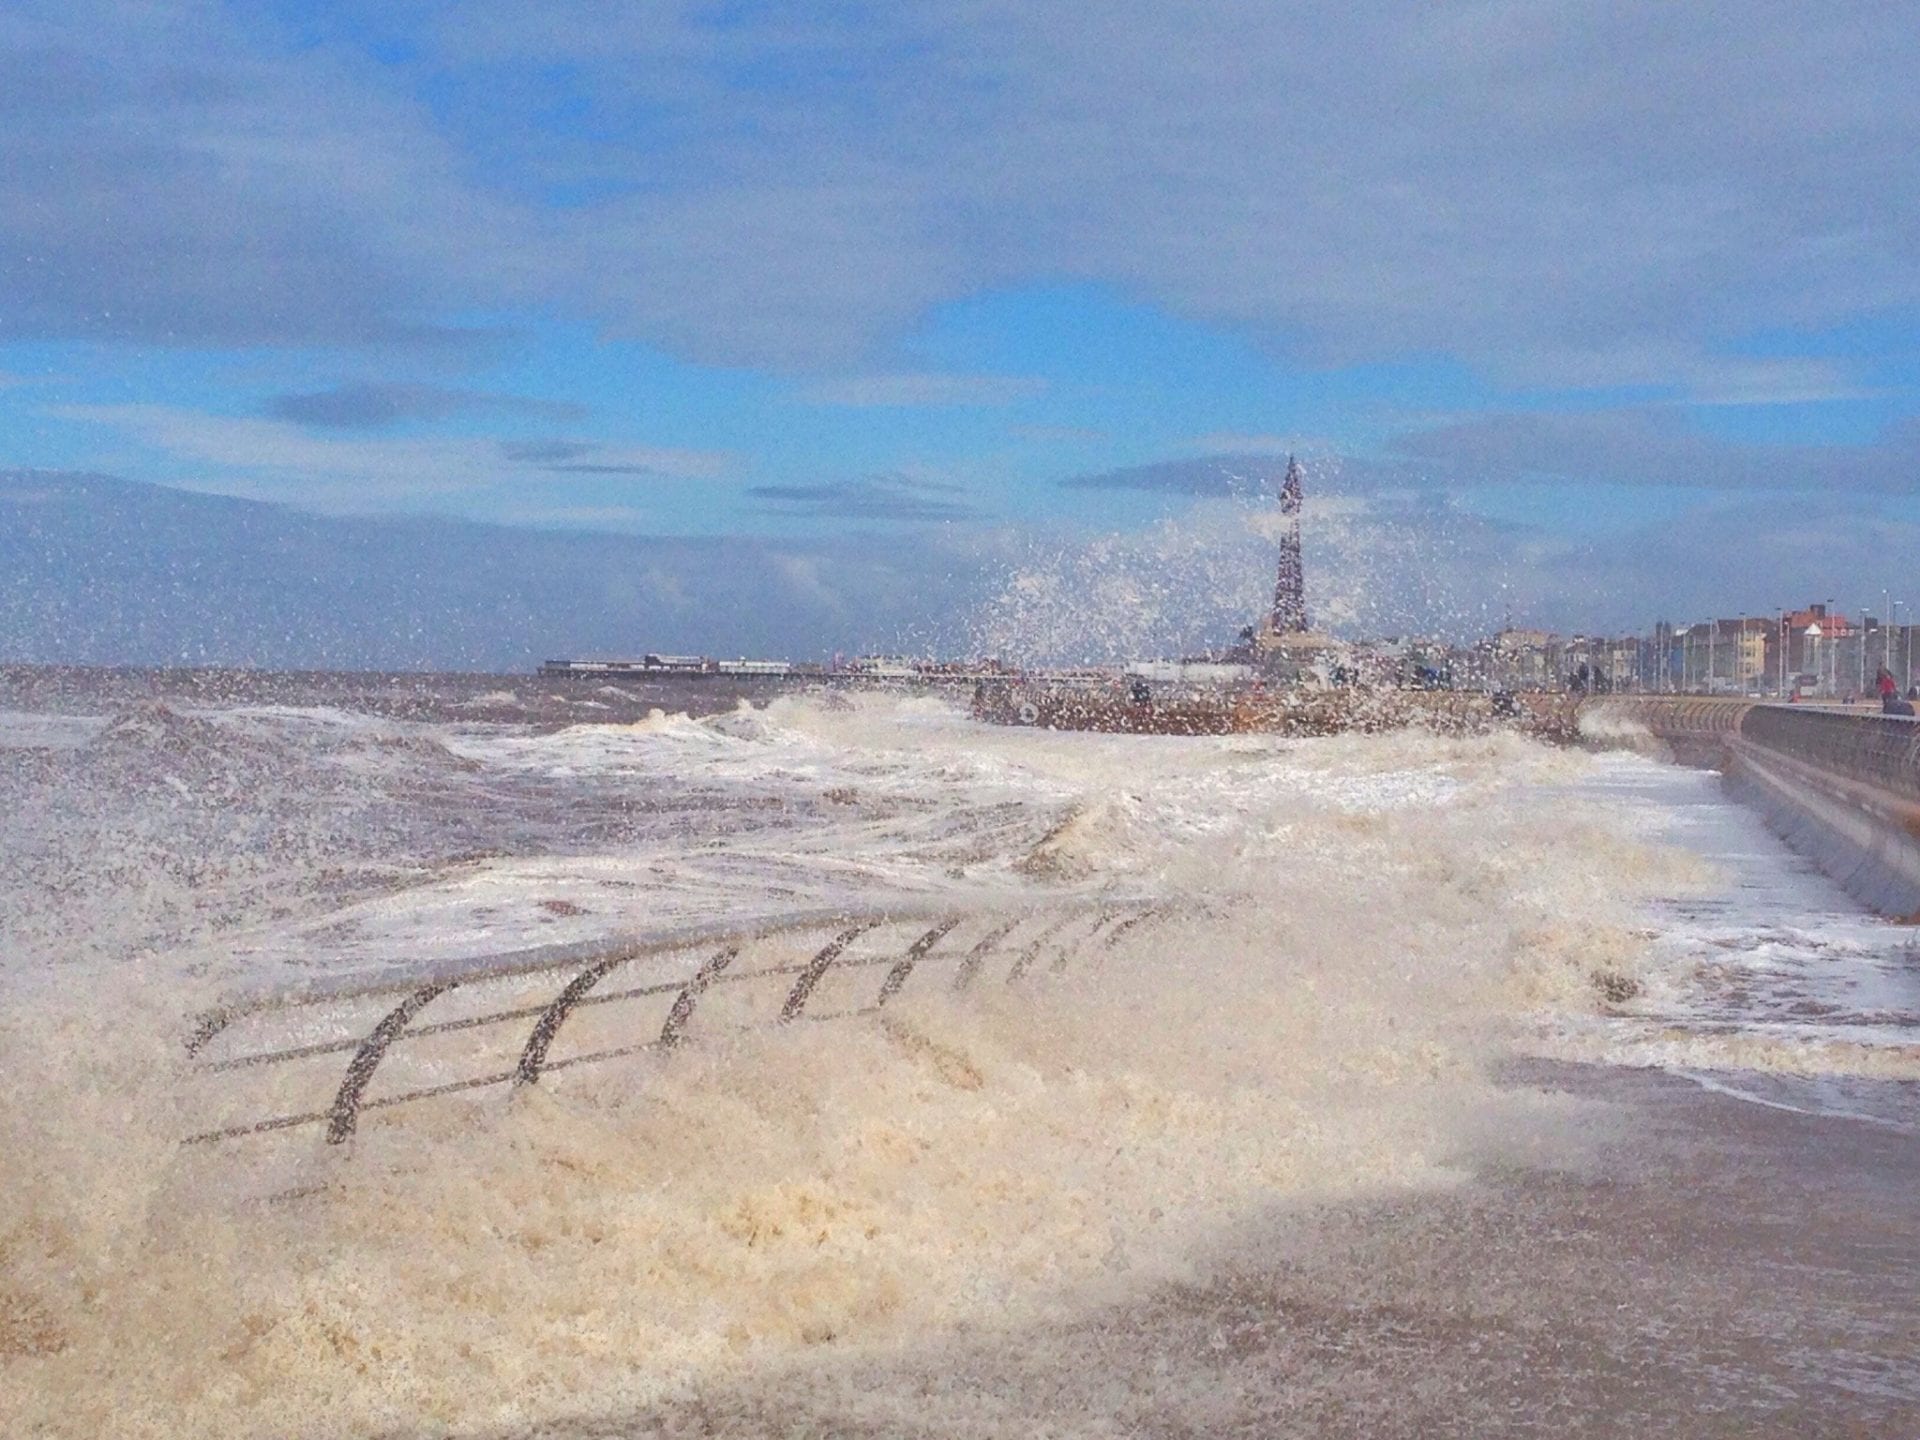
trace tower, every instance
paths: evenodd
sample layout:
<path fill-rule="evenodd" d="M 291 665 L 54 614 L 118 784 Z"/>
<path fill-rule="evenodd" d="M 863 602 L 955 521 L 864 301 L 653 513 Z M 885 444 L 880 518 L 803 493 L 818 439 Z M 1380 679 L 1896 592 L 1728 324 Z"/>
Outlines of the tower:
<path fill-rule="evenodd" d="M 1280 490 L 1280 512 L 1287 523 L 1280 544 L 1277 579 L 1268 631 L 1275 636 L 1308 633 L 1309 623 L 1305 598 L 1301 543 L 1301 513 L 1303 498 L 1303 470 L 1291 454 Z"/>

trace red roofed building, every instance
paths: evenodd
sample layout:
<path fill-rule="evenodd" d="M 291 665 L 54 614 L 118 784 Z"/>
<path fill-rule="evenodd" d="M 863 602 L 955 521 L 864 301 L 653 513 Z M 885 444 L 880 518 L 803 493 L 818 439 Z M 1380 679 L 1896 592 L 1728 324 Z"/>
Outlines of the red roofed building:
<path fill-rule="evenodd" d="M 1826 604 L 1810 604 L 1806 609 L 1786 613 L 1783 623 L 1787 644 L 1788 675 L 1813 674 L 1831 668 L 1827 663 L 1833 656 L 1832 646 L 1835 641 L 1852 636 L 1856 632 L 1853 622 L 1843 614 L 1830 610 Z"/>

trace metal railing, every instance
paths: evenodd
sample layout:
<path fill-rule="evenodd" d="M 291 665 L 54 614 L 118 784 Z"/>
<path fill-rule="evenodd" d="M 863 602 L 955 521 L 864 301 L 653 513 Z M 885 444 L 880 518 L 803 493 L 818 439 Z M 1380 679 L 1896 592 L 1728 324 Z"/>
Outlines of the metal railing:
<path fill-rule="evenodd" d="M 1580 706 L 1581 715 L 1637 723 L 1657 738 L 1684 738 L 1731 735 L 1739 731 L 1744 717 L 1757 703 L 1746 697 L 1703 697 L 1676 695 L 1613 695 L 1587 699 Z"/>
<path fill-rule="evenodd" d="M 778 1007 L 733 1030 L 877 1012 L 897 1000 L 917 974 L 931 967 L 950 967 L 949 991 L 963 992 L 999 961 L 1006 983 L 1020 983 L 1046 959 L 1046 973 L 1060 974 L 1079 958 L 1110 951 L 1122 938 L 1173 913 L 1171 907 L 1139 899 L 1047 904 L 1019 912 L 907 909 L 793 915 L 758 926 L 705 925 L 611 943 L 541 947 L 468 963 L 235 999 L 200 1016 L 185 1041 L 197 1075 L 215 1080 L 347 1056 L 346 1065 L 326 1104 L 208 1128 L 187 1137 L 185 1144 L 202 1145 L 321 1125 L 330 1144 L 349 1141 L 367 1112 L 494 1086 L 528 1086 L 559 1070 L 679 1047 L 714 989 L 768 984 L 783 997 Z M 671 1001 L 658 1024 L 632 1024 L 613 1042 L 555 1056 L 569 1021 L 582 1011 L 670 996 Z M 456 1057 L 426 1082 L 375 1095 L 374 1083 L 393 1054 L 458 1032 L 473 1032 Z M 827 1012 L 808 1008 L 829 976 L 849 980 L 884 966 L 885 972 L 870 998 Z M 672 978 L 614 987 L 602 984 L 635 962 L 679 959 L 684 970 Z M 456 994 L 479 995 L 504 988 L 545 994 L 481 1002 L 477 1013 L 435 1020 L 430 1012 Z M 326 1037 L 292 1044 L 286 1031 L 328 1027 L 327 1009 L 345 1008 Z M 783 947 L 804 958 L 769 958 L 765 952 Z M 249 1045 L 246 1037 L 264 1028 L 268 1041 Z M 379 1016 L 366 1028 L 367 1005 Z M 701 956 L 689 975 L 683 964 Z"/>
<path fill-rule="evenodd" d="M 1771 705 L 1755 707 L 1740 722 L 1741 739 L 1851 780 L 1862 782 L 1905 800 L 1920 800 L 1920 725 L 1909 718 L 1872 713 L 1849 713 L 1794 706 Z"/>

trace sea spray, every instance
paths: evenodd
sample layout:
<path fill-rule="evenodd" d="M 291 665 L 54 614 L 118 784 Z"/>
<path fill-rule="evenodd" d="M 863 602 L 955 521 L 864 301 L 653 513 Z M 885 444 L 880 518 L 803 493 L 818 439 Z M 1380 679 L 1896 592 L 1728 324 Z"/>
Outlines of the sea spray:
<path fill-rule="evenodd" d="M 1273 498 L 1285 458 L 1223 469 L 1196 504 L 1131 530 L 1093 534 L 1037 532 L 1022 538 L 972 619 L 969 644 L 974 653 L 1020 666 L 1109 664 L 1221 651 L 1237 642 L 1243 629 L 1266 615 L 1272 605 L 1278 543 L 1285 523 Z M 1462 637 L 1485 630 L 1490 582 L 1504 562 L 1500 546 L 1490 543 L 1486 525 L 1427 489 L 1401 490 L 1353 483 L 1335 460 L 1309 461 L 1303 532 L 1309 615 L 1315 629 L 1342 636 L 1408 634 Z"/>
<path fill-rule="evenodd" d="M 70 971 L 60 1001 L 10 1009 L 4 1048 L 6 1149 L 24 1184 L 0 1199 L 0 1408 L 20 1434 L 269 1435 L 529 1423 L 558 1414 L 603 1414 L 811 1349 L 921 1344 L 948 1327 L 1070 1316 L 1102 1296 L 1190 1273 L 1219 1229 L 1271 1204 L 1452 1183 L 1503 1142 L 1565 1144 L 1565 1101 L 1497 1088 L 1488 1069 L 1540 1015 L 1602 1010 L 1592 964 L 1632 964 L 1634 894 L 1675 884 L 1674 862 L 1529 787 L 1577 774 L 1581 759 L 1507 737 L 1167 740 L 982 730 L 939 703 L 864 697 L 832 707 L 801 698 L 713 719 L 529 734 L 471 729 L 436 736 L 515 845 L 516 787 L 590 793 L 606 769 L 653 789 L 658 829 L 626 828 L 598 854 L 501 856 L 347 908 L 356 923 L 271 917 Z M 682 909 L 730 913 L 772 881 L 858 902 L 919 891 L 1001 907 L 1116 881 L 1185 902 L 1183 920 L 1126 938 L 1094 968 L 946 997 L 935 986 L 909 990 L 885 1017 L 704 1037 L 668 1057 L 579 1069 L 511 1097 L 494 1091 L 383 1112 L 346 1148 L 294 1136 L 183 1152 L 186 1017 L 247 967 L 223 953 L 233 937 L 259 961 L 278 926 L 299 935 L 307 968 L 405 959 L 409 906 L 442 919 L 469 904 L 468 942 L 501 944 L 607 918 L 609 896 L 667 892 Z M 583 871 L 586 920 L 538 909 L 571 864 Z M 445 768 L 432 750 L 385 748 L 383 764 Z M 312 884 L 298 864 L 283 876 L 291 896 Z M 103 917 L 68 915 L 76 941 Z M 294 716 L 267 728 L 311 736 Z"/>

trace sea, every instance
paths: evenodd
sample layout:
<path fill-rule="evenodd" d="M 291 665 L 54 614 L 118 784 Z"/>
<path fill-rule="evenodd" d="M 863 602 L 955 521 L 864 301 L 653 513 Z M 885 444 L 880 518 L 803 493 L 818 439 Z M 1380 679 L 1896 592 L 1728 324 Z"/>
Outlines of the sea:
<path fill-rule="evenodd" d="M 1518 736 L 1159 737 L 1061 733 L 977 723 L 959 695 L 724 682 L 44 669 L 0 671 L 0 1429 L 5 1436 L 1248 1435 L 1920 1435 L 1920 944 L 1912 927 L 1867 915 L 1700 771 L 1619 749 L 1553 747 Z M 649 1046 L 660 1012 L 598 1007 L 599 1061 L 367 1110 L 341 1144 L 318 1122 L 367 1028 L 412 984 L 491 974 L 505 957 L 574 956 L 525 980 L 529 1016 L 590 957 L 641 946 L 620 983 L 672 997 L 727 935 L 888 915 L 956 917 L 955 940 L 1005 926 L 1106 925 L 1075 960 L 961 986 L 915 979 L 884 1007 L 846 1004 L 788 1025 L 746 1012 Z M 408 1083 L 464 1072 L 481 1030 L 450 1025 Z M 277 1008 L 312 995 L 363 995 L 373 1009 Z M 847 952 L 877 965 L 896 953 L 877 929 Z M 297 1065 L 237 1064 L 262 1050 L 302 1050 Z M 208 1042 L 206 1016 L 248 1017 Z"/>

